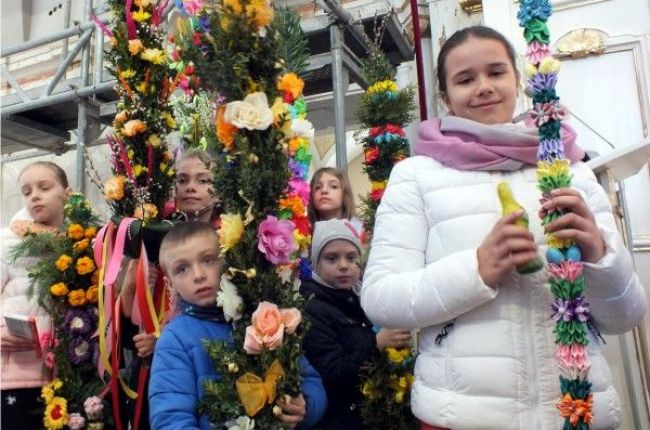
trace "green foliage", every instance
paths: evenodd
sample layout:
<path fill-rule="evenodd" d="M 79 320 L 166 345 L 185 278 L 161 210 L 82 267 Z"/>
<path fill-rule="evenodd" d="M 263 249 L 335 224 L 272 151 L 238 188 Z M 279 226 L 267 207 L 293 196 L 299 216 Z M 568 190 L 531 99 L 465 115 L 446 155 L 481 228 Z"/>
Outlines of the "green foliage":
<path fill-rule="evenodd" d="M 307 71 L 309 56 L 309 51 L 308 42 L 300 26 L 300 16 L 286 5 L 284 6 L 275 6 L 275 17 L 272 23 L 277 40 L 277 50 L 279 58 L 282 59 L 283 69 L 288 72 L 293 72 L 305 78 L 309 77 Z"/>
<path fill-rule="evenodd" d="M 373 127 L 388 124 L 404 125 L 410 123 L 414 118 L 413 110 L 415 106 L 414 102 L 415 90 L 412 85 L 401 90 L 395 94 L 374 94 L 364 93 L 360 99 L 357 111 L 357 115 L 361 123 L 368 127 Z"/>
<path fill-rule="evenodd" d="M 362 72 L 367 82 L 372 83 L 388 80 L 395 80 L 396 72 L 395 67 L 391 64 L 386 56 L 381 52 L 372 52 L 362 63 Z"/>

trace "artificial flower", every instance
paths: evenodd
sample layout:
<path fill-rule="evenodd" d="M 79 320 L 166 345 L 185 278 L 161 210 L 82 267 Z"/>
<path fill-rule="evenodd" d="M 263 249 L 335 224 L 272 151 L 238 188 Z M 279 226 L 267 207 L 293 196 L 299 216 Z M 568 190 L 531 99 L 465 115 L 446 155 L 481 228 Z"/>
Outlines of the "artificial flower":
<path fill-rule="evenodd" d="M 135 177 L 137 177 L 139 176 L 147 170 L 145 167 L 140 164 L 135 164 L 133 167 L 133 173 Z"/>
<path fill-rule="evenodd" d="M 258 307 L 252 315 L 251 324 L 246 329 L 244 348 L 248 354 L 261 354 L 263 349 L 274 350 L 282 344 L 285 328 L 283 323 L 284 319 L 276 304 L 265 301 L 259 303 Z"/>
<path fill-rule="evenodd" d="M 524 30 L 524 37 L 528 45 L 534 41 L 544 44 L 549 44 L 550 40 L 550 33 L 548 28 L 546 22 L 538 18 L 534 18 L 528 21 Z"/>
<path fill-rule="evenodd" d="M 553 57 L 545 57 L 540 63 L 538 69 L 540 73 L 546 74 L 550 74 L 559 72 L 561 66 L 561 62 Z"/>
<path fill-rule="evenodd" d="M 44 401 L 47 404 L 51 403 L 52 399 L 54 398 L 55 392 L 57 389 L 55 386 L 55 382 L 59 381 L 60 383 L 60 380 L 56 379 L 53 381 L 43 386 L 41 390 L 41 397 Z"/>
<path fill-rule="evenodd" d="M 172 129 L 176 129 L 177 125 L 176 121 L 175 120 L 172 115 L 168 112 L 163 112 L 162 114 L 161 112 L 161 117 L 165 120 L 165 124 L 168 128 Z"/>
<path fill-rule="evenodd" d="M 84 229 L 82 225 L 78 224 L 70 224 L 67 230 L 67 235 L 74 240 L 78 240 L 83 238 L 84 233 Z"/>
<path fill-rule="evenodd" d="M 297 196 L 293 196 L 285 198 L 281 198 L 279 202 L 279 209 L 289 209 L 294 216 L 303 216 L 306 209 L 302 198 L 296 195 Z"/>
<path fill-rule="evenodd" d="M 299 178 L 293 178 L 289 181 L 288 186 L 290 194 L 296 195 L 302 200 L 304 204 L 308 202 L 310 197 L 310 188 L 308 183 Z"/>
<path fill-rule="evenodd" d="M 96 235 L 97 237 L 97 227 L 89 227 L 85 230 L 84 231 L 84 237 L 87 239 L 93 239 Z"/>
<path fill-rule="evenodd" d="M 140 39 L 133 39 L 128 41 L 128 48 L 129 52 L 133 55 L 137 54 L 144 49 L 144 45 Z"/>
<path fill-rule="evenodd" d="M 73 413 L 69 415 L 68 423 L 67 424 L 70 430 L 80 430 L 84 428 L 86 423 L 85 418 L 78 413 Z"/>
<path fill-rule="evenodd" d="M 73 248 L 74 251 L 78 253 L 85 251 L 89 246 L 90 244 L 90 240 L 88 239 L 83 239 L 74 243 Z"/>
<path fill-rule="evenodd" d="M 87 398 L 84 402 L 84 410 L 90 420 L 98 420 L 102 418 L 102 414 L 104 407 L 102 400 L 98 396 L 94 396 Z"/>
<path fill-rule="evenodd" d="M 286 333 L 290 335 L 294 334 L 296 330 L 302 319 L 300 311 L 296 308 L 289 308 L 287 309 L 281 309 L 280 312 L 283 322 Z"/>
<path fill-rule="evenodd" d="M 571 260 L 567 260 L 557 264 L 549 264 L 548 267 L 549 272 L 552 277 L 564 279 L 570 282 L 574 282 L 581 276 L 583 268 L 583 262 L 575 262 Z"/>
<path fill-rule="evenodd" d="M 52 295 L 57 296 L 64 296 L 68 294 L 68 289 L 65 283 L 61 282 L 54 284 L 50 287 L 50 291 Z"/>
<path fill-rule="evenodd" d="M 254 25 L 259 29 L 260 29 L 266 26 L 273 20 L 274 16 L 274 11 L 273 7 L 268 0 L 249 0 L 246 5 L 246 11 L 248 19 L 251 19 Z"/>
<path fill-rule="evenodd" d="M 293 99 L 297 99 L 301 95 L 304 88 L 304 82 L 296 73 L 291 72 L 283 75 L 279 80 L 277 84 L 277 89 L 281 91 L 289 92 L 293 97 Z"/>
<path fill-rule="evenodd" d="M 147 83 L 146 81 L 142 81 L 136 85 L 135 88 L 137 91 L 143 94 L 146 92 L 147 88 Z"/>
<path fill-rule="evenodd" d="M 367 91 L 368 95 L 369 94 L 384 92 L 398 92 L 397 82 L 390 80 L 385 80 L 377 82 L 369 87 Z"/>
<path fill-rule="evenodd" d="M 519 9 L 517 16 L 520 27 L 526 27 L 532 19 L 537 18 L 543 21 L 546 21 L 552 13 L 552 6 L 548 0 L 521 0 Z"/>
<path fill-rule="evenodd" d="M 222 274 L 220 285 L 220 289 L 217 294 L 217 306 L 220 306 L 223 310 L 226 321 L 238 321 L 242 316 L 242 312 L 244 307 L 243 300 L 238 294 L 236 286 Z"/>
<path fill-rule="evenodd" d="M 230 151 L 233 147 L 234 139 L 238 129 L 236 126 L 228 122 L 224 118 L 226 108 L 223 106 L 219 106 L 217 109 L 216 119 L 217 137 L 219 141 L 223 144 L 225 150 Z"/>
<path fill-rule="evenodd" d="M 289 107 L 280 97 L 276 97 L 274 103 L 270 108 L 273 113 L 273 118 L 274 124 L 278 125 L 282 121 L 288 119 L 289 111 Z"/>
<path fill-rule="evenodd" d="M 526 56 L 528 60 L 531 64 L 539 64 L 543 59 L 548 57 L 551 55 L 551 51 L 548 45 L 539 43 L 535 39 L 528 47 L 527 51 Z"/>
<path fill-rule="evenodd" d="M 237 373 L 239 370 L 239 366 L 235 363 L 232 362 L 227 364 L 229 365 L 227 366 L 229 373 Z"/>
<path fill-rule="evenodd" d="M 311 232 L 311 224 L 308 217 L 304 216 L 300 217 L 295 217 L 291 219 L 294 223 L 297 231 L 301 234 L 305 236 L 310 236 Z"/>
<path fill-rule="evenodd" d="M 249 130 L 265 130 L 273 123 L 273 113 L 269 107 L 266 94 L 262 92 L 256 92 L 246 96 L 243 101 L 235 101 L 227 104 L 224 114 L 224 120 L 229 123 L 241 129 L 245 128 Z"/>
<path fill-rule="evenodd" d="M 77 290 L 73 290 L 68 293 L 68 302 L 73 306 L 77 306 L 77 307 L 85 305 L 87 303 L 85 291 L 82 289 L 75 289 Z"/>
<path fill-rule="evenodd" d="M 98 297 L 98 292 L 99 294 L 98 288 L 96 285 L 92 285 L 86 292 L 86 300 L 90 303 L 97 303 Z"/>
<path fill-rule="evenodd" d="M 193 16 L 198 14 L 203 8 L 203 1 L 201 0 L 183 0 L 183 8 L 186 12 L 188 15 Z"/>
<path fill-rule="evenodd" d="M 43 349 L 47 349 L 51 348 L 54 343 L 54 341 L 52 337 L 52 333 L 48 331 L 44 332 L 39 335 L 39 344 L 42 350 Z"/>
<path fill-rule="evenodd" d="M 144 8 L 140 8 L 139 11 L 131 12 L 131 15 L 136 22 L 141 22 L 149 20 L 150 17 L 151 19 L 151 14 L 143 9 Z"/>
<path fill-rule="evenodd" d="M 242 218 L 239 214 L 220 214 L 221 223 L 218 234 L 220 240 L 221 254 L 223 254 L 234 247 L 240 240 L 244 232 L 244 226 Z"/>
<path fill-rule="evenodd" d="M 130 120 L 126 122 L 120 130 L 122 135 L 128 137 L 133 137 L 147 130 L 147 125 L 142 121 L 138 119 L 133 119 L 135 120 Z"/>
<path fill-rule="evenodd" d="M 547 162 L 541 161 L 538 162 L 537 175 L 538 180 L 545 177 L 551 177 L 570 176 L 570 171 L 569 160 L 565 159 L 561 160 L 556 159 L 551 162 Z"/>
<path fill-rule="evenodd" d="M 547 234 L 547 244 L 549 248 L 562 249 L 570 247 L 573 243 L 573 239 L 562 239 L 553 234 Z"/>
<path fill-rule="evenodd" d="M 242 13 L 243 9 L 242 5 L 240 1 L 241 0 L 224 0 L 223 3 L 224 8 L 227 8 L 232 10 L 235 14 L 239 14 Z"/>
<path fill-rule="evenodd" d="M 73 260 L 70 256 L 64 254 L 59 257 L 55 263 L 56 268 L 60 271 L 64 271 L 68 269 Z"/>
<path fill-rule="evenodd" d="M 559 364 L 566 368 L 573 368 L 582 369 L 588 366 L 588 362 L 587 351 L 585 345 L 575 344 L 568 345 L 558 344 L 556 347 L 556 357 Z"/>
<path fill-rule="evenodd" d="M 85 275 L 90 273 L 95 270 L 95 266 L 94 261 L 90 258 L 85 256 L 78 259 L 76 263 L 76 270 L 79 275 Z"/>
<path fill-rule="evenodd" d="M 76 337 L 71 340 L 68 349 L 68 356 L 72 363 L 76 365 L 82 365 L 88 362 L 91 357 L 92 348 L 87 340 L 81 337 Z"/>
<path fill-rule="evenodd" d="M 224 425 L 229 430 L 255 430 L 255 421 L 247 416 L 241 416 L 236 419 L 227 421 Z"/>
<path fill-rule="evenodd" d="M 140 58 L 145 61 L 151 62 L 152 64 L 159 65 L 165 65 L 167 60 L 167 55 L 164 50 L 152 48 L 147 48 L 141 53 Z"/>
<path fill-rule="evenodd" d="M 114 120 L 113 125 L 115 128 L 120 128 L 124 122 L 128 120 L 129 115 L 128 111 L 124 110 L 121 110 L 116 116 Z"/>
<path fill-rule="evenodd" d="M 146 144 L 155 148 L 156 148 L 160 147 L 161 143 L 161 138 L 156 134 L 151 134 L 147 139 Z"/>
<path fill-rule="evenodd" d="M 112 201 L 117 201 L 121 200 L 124 196 L 125 187 L 126 179 L 124 176 L 118 175 L 110 178 L 104 184 L 104 195 L 107 200 Z"/>
<path fill-rule="evenodd" d="M 380 152 L 377 146 L 374 145 L 367 148 L 364 153 L 364 160 L 365 164 L 371 165 L 379 158 Z"/>
<path fill-rule="evenodd" d="M 68 423 L 67 404 L 66 398 L 61 397 L 53 397 L 46 407 L 44 417 L 43 423 L 46 428 L 56 430 L 61 429 Z"/>
<path fill-rule="evenodd" d="M 85 335 L 91 332 L 93 328 L 91 325 L 91 320 L 89 314 L 84 311 L 80 309 L 69 309 L 66 314 L 63 326 L 68 333 L 73 336 L 80 336 Z"/>
<path fill-rule="evenodd" d="M 398 349 L 391 347 L 385 349 L 388 358 L 390 362 L 397 364 L 401 363 L 410 356 L 411 352 L 409 348 L 404 348 Z"/>
<path fill-rule="evenodd" d="M 303 119 L 298 118 L 291 121 L 291 133 L 292 137 L 303 137 L 308 138 L 310 143 L 314 140 L 315 132 L 314 126 L 310 121 Z"/>
<path fill-rule="evenodd" d="M 302 251 L 307 250 L 311 243 L 311 238 L 310 234 L 306 234 L 302 233 L 297 229 L 296 228 L 293 232 L 293 237 L 299 251 Z"/>
<path fill-rule="evenodd" d="M 260 223 L 258 230 L 258 248 L 273 265 L 289 263 L 291 254 L 296 251 L 298 248 L 293 238 L 293 231 L 295 226 L 291 221 L 285 220 L 279 220 L 275 217 L 268 214 L 266 219 Z"/>
<path fill-rule="evenodd" d="M 124 79 L 129 79 L 135 76 L 136 74 L 136 72 L 132 69 L 127 69 L 123 71 L 120 71 L 119 74 L 119 78 Z"/>
<path fill-rule="evenodd" d="M 590 423 L 593 418 L 592 410 L 593 404 L 593 395 L 589 394 L 586 400 L 580 399 L 573 399 L 570 393 L 566 393 L 557 405 L 557 407 L 560 411 L 562 417 L 567 418 L 573 427 L 574 429 L 576 427 L 580 420 L 588 424 Z"/>
<path fill-rule="evenodd" d="M 50 369 L 53 369 L 55 365 L 55 359 L 56 359 L 55 355 L 52 351 L 48 351 L 45 355 L 44 359 L 43 361 L 45 366 Z"/>
<path fill-rule="evenodd" d="M 133 216 L 134 218 L 146 221 L 157 218 L 158 213 L 158 209 L 154 204 L 150 203 L 144 203 L 144 204 L 137 206 L 134 211 Z"/>

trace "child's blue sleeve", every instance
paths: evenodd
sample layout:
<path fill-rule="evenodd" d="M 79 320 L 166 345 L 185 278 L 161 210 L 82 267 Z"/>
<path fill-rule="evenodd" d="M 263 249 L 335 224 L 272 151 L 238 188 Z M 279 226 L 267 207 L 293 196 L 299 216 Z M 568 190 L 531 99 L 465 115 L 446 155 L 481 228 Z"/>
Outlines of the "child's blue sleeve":
<path fill-rule="evenodd" d="M 326 410 L 327 406 L 327 396 L 323 384 L 322 379 L 316 370 L 303 355 L 299 362 L 301 369 L 303 380 L 301 386 L 303 395 L 306 402 L 306 413 L 304 419 L 297 428 L 301 430 L 307 430 L 312 428 L 319 422 Z"/>
<path fill-rule="evenodd" d="M 193 361 L 178 335 L 167 326 L 157 343 L 152 364 L 149 385 L 150 424 L 152 429 L 161 430 L 188 429 L 200 430 L 199 419 L 197 412 L 198 394 L 196 388 L 197 377 L 195 373 Z"/>

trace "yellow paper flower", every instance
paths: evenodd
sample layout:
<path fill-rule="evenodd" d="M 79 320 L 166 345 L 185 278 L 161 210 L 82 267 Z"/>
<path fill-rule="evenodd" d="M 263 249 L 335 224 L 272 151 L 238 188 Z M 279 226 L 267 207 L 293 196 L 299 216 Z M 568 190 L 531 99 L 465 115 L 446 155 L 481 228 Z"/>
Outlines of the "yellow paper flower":
<path fill-rule="evenodd" d="M 238 0 L 223 0 L 223 4 L 225 8 L 230 8 L 236 14 L 241 14 L 243 10 L 241 2 Z"/>
<path fill-rule="evenodd" d="M 129 114 L 127 110 L 121 110 L 116 116 L 114 120 L 113 124 L 115 128 L 120 128 L 128 119 Z"/>
<path fill-rule="evenodd" d="M 66 399 L 62 397 L 53 397 L 46 407 L 44 415 L 43 423 L 46 428 L 53 430 L 63 429 L 68 422 L 67 403 Z"/>
<path fill-rule="evenodd" d="M 122 71 L 119 73 L 119 77 L 123 79 L 129 79 L 135 76 L 136 72 L 134 70 L 130 69 L 125 69 L 127 70 Z"/>
<path fill-rule="evenodd" d="M 555 73 L 559 72 L 561 66 L 561 62 L 553 57 L 550 56 L 545 58 L 540 62 L 539 67 L 539 72 L 544 74 L 548 74 Z"/>
<path fill-rule="evenodd" d="M 387 180 L 383 181 L 372 181 L 371 184 L 371 190 L 374 191 L 383 190 L 385 189 L 387 184 Z"/>
<path fill-rule="evenodd" d="M 161 116 L 165 121 L 167 127 L 173 129 L 175 129 L 177 126 L 176 122 L 170 113 L 166 112 L 162 112 Z"/>
<path fill-rule="evenodd" d="M 41 397 L 47 405 L 51 402 L 54 397 L 54 390 L 49 383 L 48 385 L 43 386 L 41 390 Z"/>
<path fill-rule="evenodd" d="M 398 92 L 397 82 L 390 80 L 385 80 L 376 83 L 372 85 L 368 88 L 367 93 L 370 94 L 390 91 L 393 92 Z"/>
<path fill-rule="evenodd" d="M 78 224 L 72 224 L 67 228 L 67 236 L 73 239 L 76 240 L 82 239 L 84 234 L 84 229 L 82 225 Z"/>
<path fill-rule="evenodd" d="M 555 177 L 566 176 L 570 175 L 570 165 L 568 159 L 556 159 L 551 162 L 543 161 L 538 161 L 537 175 L 538 181 L 546 177 Z"/>
<path fill-rule="evenodd" d="M 133 39 L 128 41 L 128 48 L 129 52 L 133 55 L 137 54 L 144 49 L 144 45 L 140 39 Z"/>
<path fill-rule="evenodd" d="M 247 16 L 252 19 L 254 24 L 259 28 L 261 28 L 269 24 L 273 20 L 274 16 L 274 9 L 267 0 L 250 0 L 246 7 Z"/>
<path fill-rule="evenodd" d="M 288 105 L 282 101 L 284 100 L 277 96 L 274 102 L 270 109 L 273 113 L 273 120 L 275 125 L 279 124 L 280 120 L 290 120 L 289 113 Z"/>
<path fill-rule="evenodd" d="M 140 10 L 135 12 L 130 13 L 135 21 L 140 22 L 147 21 L 150 17 L 151 19 L 151 14 L 148 12 L 144 11 L 144 9 L 140 7 Z"/>
<path fill-rule="evenodd" d="M 85 256 L 78 259 L 76 263 L 76 270 L 79 275 L 85 275 L 90 273 L 95 270 L 95 265 L 92 259 Z"/>
<path fill-rule="evenodd" d="M 528 77 L 529 78 L 537 74 L 537 68 L 533 65 L 529 63 L 527 63 L 524 67 L 524 72 L 527 78 Z"/>
<path fill-rule="evenodd" d="M 405 359 L 409 357 L 411 352 L 409 348 L 403 348 L 398 350 L 398 349 L 392 347 L 388 347 L 386 351 L 389 361 L 394 362 L 392 363 L 398 364 L 402 363 Z"/>
<path fill-rule="evenodd" d="M 112 201 L 117 201 L 121 200 L 124 196 L 125 183 L 126 179 L 124 176 L 119 175 L 111 178 L 107 180 L 104 184 L 104 195 L 107 200 Z"/>
<path fill-rule="evenodd" d="M 218 233 L 220 241 L 221 252 L 222 256 L 226 252 L 234 247 L 240 240 L 244 232 L 244 226 L 242 218 L 239 214 L 220 214 L 221 224 Z"/>
<path fill-rule="evenodd" d="M 142 205 L 137 207 L 136 208 L 132 217 L 145 221 L 156 218 L 158 214 L 158 209 L 154 204 L 146 203 Z"/>
<path fill-rule="evenodd" d="M 363 384 L 362 389 L 362 394 L 366 397 L 370 399 L 374 399 L 376 397 L 377 393 L 371 382 L 367 381 Z"/>
<path fill-rule="evenodd" d="M 133 166 L 133 174 L 137 177 L 141 175 L 143 173 L 147 171 L 147 169 L 143 166 L 139 164 L 137 164 Z"/>
<path fill-rule="evenodd" d="M 574 242 L 570 239 L 561 239 L 552 234 L 548 234 L 547 237 L 547 245 L 551 248 L 561 249 L 570 247 L 573 243 Z"/>
<path fill-rule="evenodd" d="M 398 391 L 396 392 L 395 393 L 395 402 L 400 404 L 403 403 L 404 399 L 404 391 Z"/>
<path fill-rule="evenodd" d="M 82 239 L 81 241 L 75 242 L 73 246 L 73 250 L 78 253 L 82 252 L 88 248 L 90 244 L 90 240 L 88 239 Z"/>
<path fill-rule="evenodd" d="M 50 291 L 52 295 L 57 296 L 64 296 L 68 294 L 68 289 L 65 283 L 61 282 L 54 284 L 50 287 Z"/>
<path fill-rule="evenodd" d="M 147 130 L 147 125 L 142 121 L 138 119 L 130 120 L 124 124 L 120 131 L 122 135 L 128 137 L 132 137 L 137 135 Z"/>
<path fill-rule="evenodd" d="M 300 250 L 304 250 L 308 248 L 311 243 L 311 236 L 308 235 L 304 235 L 299 232 L 298 229 L 294 229 L 293 234 L 294 240 L 298 246 Z"/>
<path fill-rule="evenodd" d="M 135 87 L 137 91 L 141 93 L 145 93 L 147 88 L 147 83 L 144 81 L 142 81 L 135 86 Z"/>
<path fill-rule="evenodd" d="M 86 296 L 86 292 L 82 289 L 75 289 L 77 290 L 70 291 L 68 294 L 68 302 L 73 306 L 82 306 L 86 304 L 87 303 Z"/>
<path fill-rule="evenodd" d="M 86 292 L 86 300 L 90 303 L 96 303 L 98 299 L 98 288 L 96 285 L 92 285 Z"/>
<path fill-rule="evenodd" d="M 153 48 L 149 48 L 144 50 L 140 56 L 142 60 L 150 62 L 156 65 L 162 65 L 166 64 L 167 59 L 167 55 L 165 51 L 158 49 Z"/>
<path fill-rule="evenodd" d="M 88 239 L 93 239 L 97 234 L 97 228 L 95 227 L 88 227 L 84 232 L 84 237 Z"/>
<path fill-rule="evenodd" d="M 69 256 L 64 254 L 59 257 L 55 263 L 56 268 L 61 271 L 63 271 L 67 270 L 72 262 L 72 258 Z"/>
<path fill-rule="evenodd" d="M 296 99 L 301 95 L 304 88 L 304 81 L 300 78 L 295 73 L 291 72 L 282 76 L 278 82 L 277 87 L 280 91 L 286 91 L 292 94 L 293 98 Z"/>
<path fill-rule="evenodd" d="M 147 139 L 147 144 L 152 147 L 157 148 L 160 146 L 161 142 L 161 138 L 156 134 L 151 134 Z"/>

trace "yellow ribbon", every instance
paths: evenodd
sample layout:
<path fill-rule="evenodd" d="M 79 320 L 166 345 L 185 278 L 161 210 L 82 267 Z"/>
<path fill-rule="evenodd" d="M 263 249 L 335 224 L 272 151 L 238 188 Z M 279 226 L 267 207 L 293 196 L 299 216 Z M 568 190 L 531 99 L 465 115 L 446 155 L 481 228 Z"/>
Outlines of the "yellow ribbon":
<path fill-rule="evenodd" d="M 99 343 L 100 359 L 106 371 L 112 376 L 112 370 L 109 358 L 106 337 L 107 317 L 105 314 L 104 280 L 105 270 L 108 258 L 108 246 L 112 233 L 112 229 L 108 228 L 104 238 L 104 242 L 102 245 L 102 257 L 101 266 L 98 279 L 98 309 Z"/>
<path fill-rule="evenodd" d="M 263 409 L 266 404 L 271 404 L 275 399 L 277 382 L 284 377 L 284 373 L 281 363 L 276 359 L 267 371 L 264 380 L 254 374 L 247 372 L 236 380 L 236 386 L 239 398 L 243 405 L 248 416 L 254 416 Z"/>

